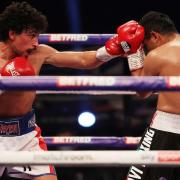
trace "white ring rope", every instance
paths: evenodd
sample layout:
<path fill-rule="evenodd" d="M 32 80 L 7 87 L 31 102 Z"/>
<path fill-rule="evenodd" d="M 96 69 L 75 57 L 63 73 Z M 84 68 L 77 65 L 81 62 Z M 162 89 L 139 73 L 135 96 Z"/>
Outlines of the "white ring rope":
<path fill-rule="evenodd" d="M 102 91 L 104 90 L 100 91 L 95 91 L 91 90 L 87 91 L 75 91 L 71 90 L 73 91 L 69 90 L 71 91 L 36 91 L 38 95 L 39 93 L 40 95 L 43 94 L 74 94 L 79 95 L 77 94 L 92 95 L 123 95 L 121 94 L 126 95 L 134 95 L 137 93 L 134 91 Z"/>
<path fill-rule="evenodd" d="M 126 150 L 120 151 L 104 151 L 49 151 L 41 152 L 43 151 L 29 152 L 23 151 L 19 152 L 1 151 L 0 156 L 0 165 L 32 165 L 32 164 L 36 165 L 40 165 L 51 164 L 63 166 L 81 166 L 79 165 L 86 166 L 115 166 L 134 165 L 138 165 L 161 166 L 180 166 L 180 151 L 124 151 Z"/>

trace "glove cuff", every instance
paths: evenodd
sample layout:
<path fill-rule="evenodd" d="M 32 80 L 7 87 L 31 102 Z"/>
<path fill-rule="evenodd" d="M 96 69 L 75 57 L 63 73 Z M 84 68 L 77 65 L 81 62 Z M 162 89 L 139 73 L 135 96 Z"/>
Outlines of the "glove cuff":
<path fill-rule="evenodd" d="M 132 54 L 127 56 L 128 62 L 129 67 L 130 71 L 134 71 L 143 67 L 144 63 L 144 59 L 145 55 L 143 49 L 141 48 L 139 49 L 138 49 L 136 53 Z"/>
<path fill-rule="evenodd" d="M 108 53 L 104 45 L 103 47 L 99 48 L 96 52 L 96 58 L 100 60 L 100 61 L 107 62 L 112 59 L 119 56 L 115 55 L 112 55 Z"/>

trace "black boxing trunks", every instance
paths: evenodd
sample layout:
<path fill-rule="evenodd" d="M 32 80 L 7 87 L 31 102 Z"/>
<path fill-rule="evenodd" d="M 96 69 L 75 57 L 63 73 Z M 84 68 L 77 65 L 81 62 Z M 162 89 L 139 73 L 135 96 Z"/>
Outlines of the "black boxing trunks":
<path fill-rule="evenodd" d="M 143 136 L 142 137 L 138 147 L 138 150 L 144 151 L 155 150 L 180 150 L 180 142 L 179 144 L 180 136 L 180 115 L 168 113 L 160 111 L 156 111 L 152 120 L 150 127 L 147 128 Z M 131 166 L 129 170 L 128 175 L 126 180 L 179 180 L 180 178 L 180 173 L 179 168 L 171 167 L 148 167 L 144 165 L 140 165 L 142 166 Z"/>

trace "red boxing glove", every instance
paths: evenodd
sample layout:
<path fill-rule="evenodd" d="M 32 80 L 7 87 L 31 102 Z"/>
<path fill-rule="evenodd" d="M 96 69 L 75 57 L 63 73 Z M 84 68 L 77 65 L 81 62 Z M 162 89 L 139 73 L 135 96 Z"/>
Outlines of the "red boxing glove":
<path fill-rule="evenodd" d="M 129 54 L 135 53 L 140 47 L 144 38 L 144 28 L 135 21 L 133 20 L 122 25 L 117 28 L 118 38 L 119 43 L 121 47 L 124 52 L 124 53 Z"/>
<path fill-rule="evenodd" d="M 119 44 L 118 35 L 116 35 L 112 37 L 104 44 L 106 45 L 98 49 L 96 54 L 96 58 L 102 60 L 100 61 L 106 62 L 114 58 L 119 56 L 123 56 L 125 54 L 122 48 L 120 48 Z"/>
<path fill-rule="evenodd" d="M 1 76 L 34 76 L 35 74 L 34 68 L 32 66 L 27 60 L 26 58 L 22 57 L 17 57 L 9 61 L 2 67 L 1 72 Z"/>
<path fill-rule="evenodd" d="M 98 49 L 96 54 L 96 58 L 100 59 L 102 61 L 106 62 L 110 60 L 115 57 L 119 56 L 123 56 L 135 53 L 139 48 L 144 38 L 144 28 L 135 21 L 130 21 L 118 27 L 117 31 L 117 35 L 114 36 L 108 40 L 105 44 L 105 46 Z"/>
<path fill-rule="evenodd" d="M 124 52 L 122 48 L 120 48 L 119 43 L 119 39 L 118 35 L 114 35 L 116 36 L 111 37 L 105 44 L 106 51 L 111 55 L 118 55 L 116 56 L 124 55 Z"/>

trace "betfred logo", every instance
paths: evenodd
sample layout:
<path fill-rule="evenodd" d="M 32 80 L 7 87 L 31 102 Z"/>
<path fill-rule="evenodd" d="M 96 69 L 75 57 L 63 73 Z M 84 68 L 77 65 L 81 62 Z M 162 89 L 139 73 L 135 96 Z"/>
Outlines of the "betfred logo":
<path fill-rule="evenodd" d="M 69 143 L 90 143 L 91 141 L 91 137 L 54 137 L 53 139 L 53 143 L 66 143 L 64 144 Z"/>
<path fill-rule="evenodd" d="M 164 151 L 160 151 L 158 154 L 158 157 L 157 158 L 159 162 L 180 162 L 180 151 L 168 151 L 162 152 Z"/>
<path fill-rule="evenodd" d="M 93 77 L 83 76 L 77 76 L 71 77 L 65 76 L 67 77 L 60 77 L 58 82 L 58 86 L 111 86 L 115 85 L 115 81 L 116 81 L 114 77 L 95 77 L 91 76 Z"/>
<path fill-rule="evenodd" d="M 49 37 L 49 41 L 52 42 L 64 42 L 69 41 L 67 42 L 71 41 L 69 42 L 74 41 L 86 41 L 88 40 L 88 36 L 85 34 L 51 34 Z"/>

